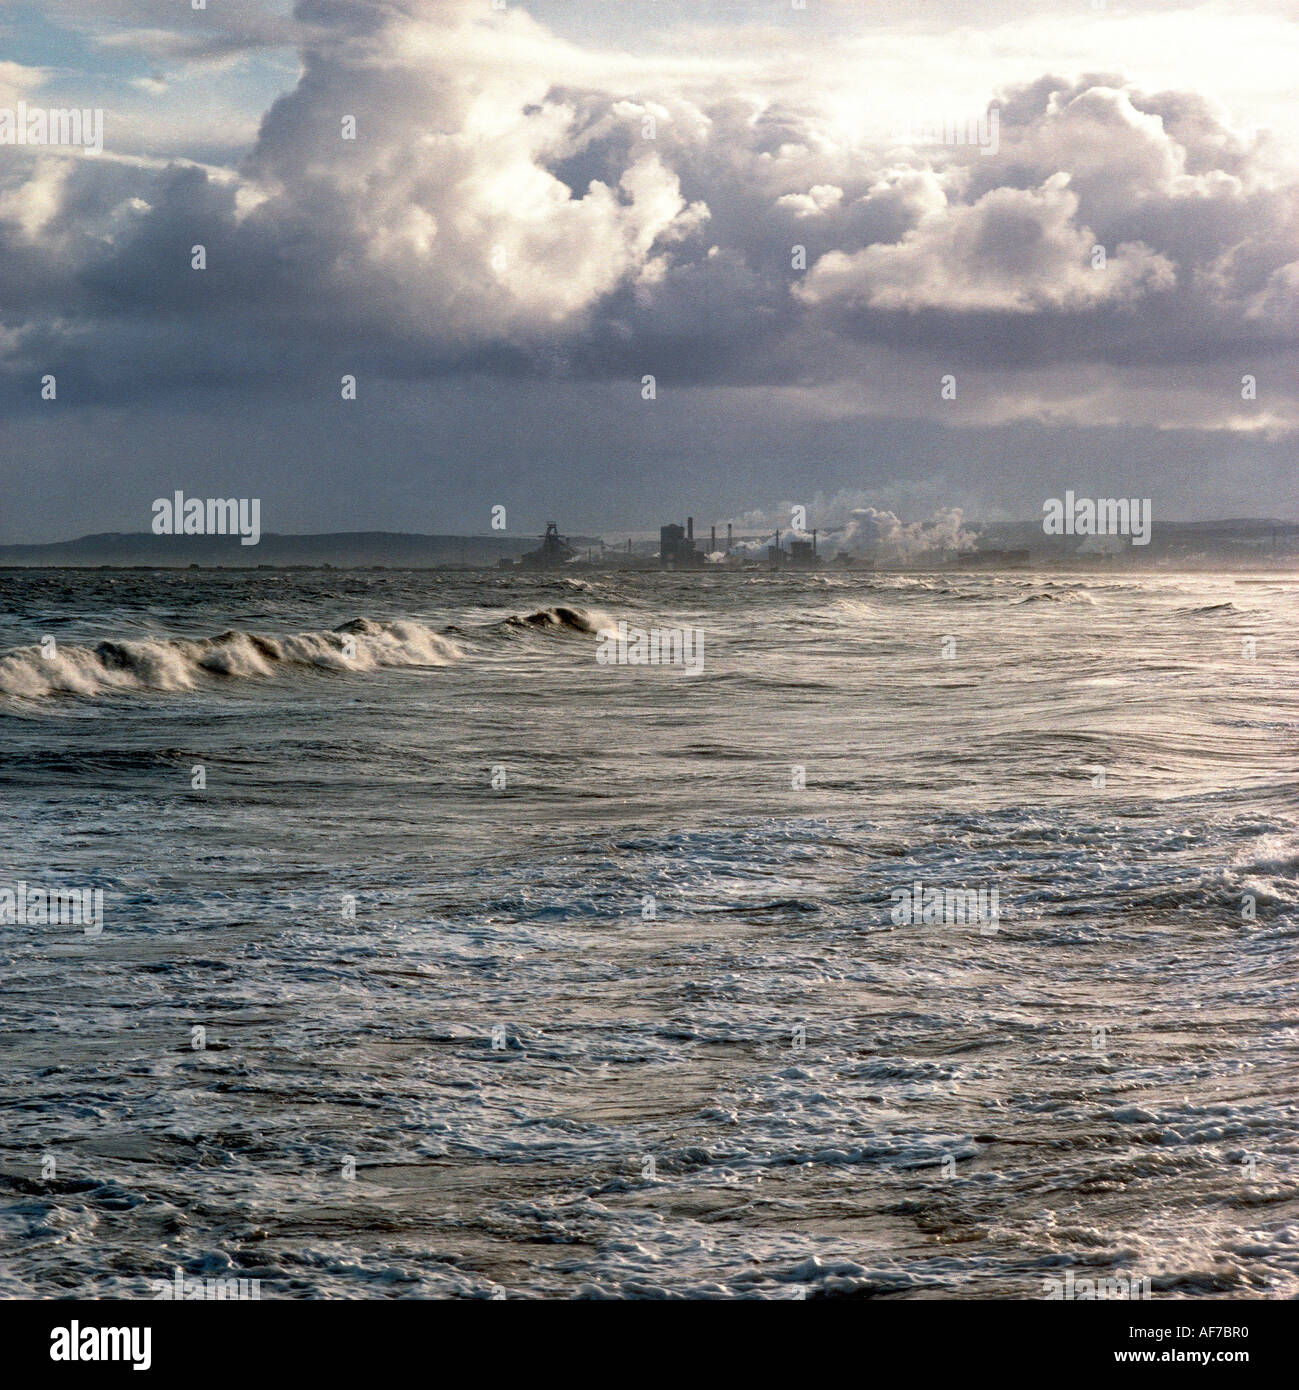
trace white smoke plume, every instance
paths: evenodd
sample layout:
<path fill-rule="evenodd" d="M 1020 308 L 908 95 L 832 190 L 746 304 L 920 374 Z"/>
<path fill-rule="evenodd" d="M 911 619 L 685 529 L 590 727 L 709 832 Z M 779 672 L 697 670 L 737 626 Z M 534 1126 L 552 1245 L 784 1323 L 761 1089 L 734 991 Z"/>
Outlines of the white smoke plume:
<path fill-rule="evenodd" d="M 974 550 L 979 534 L 966 520 L 960 508 L 940 508 L 924 519 L 904 523 L 895 512 L 866 505 L 861 492 L 847 491 L 828 499 L 819 495 L 806 509 L 808 531 L 799 530 L 790 524 L 793 508 L 789 503 L 771 512 L 755 509 L 731 520 L 737 532 L 766 532 L 761 539 L 735 543 L 734 550 L 763 555 L 779 527 L 783 547 L 792 539 L 811 539 L 810 530 L 816 527 L 819 552 L 828 558 L 838 553 L 889 563 L 909 563 L 936 552 Z"/>
<path fill-rule="evenodd" d="M 854 509 L 844 529 L 828 538 L 836 543 L 839 551 L 855 556 L 909 562 L 933 551 L 966 551 L 975 548 L 978 533 L 966 526 L 961 508 L 941 509 L 925 520 L 903 523 L 894 512 L 864 507 Z"/>

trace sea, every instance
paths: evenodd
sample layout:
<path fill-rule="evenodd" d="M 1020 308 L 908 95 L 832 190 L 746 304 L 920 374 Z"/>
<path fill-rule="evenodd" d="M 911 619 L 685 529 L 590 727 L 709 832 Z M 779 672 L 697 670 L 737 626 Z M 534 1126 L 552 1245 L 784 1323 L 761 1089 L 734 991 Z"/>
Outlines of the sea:
<path fill-rule="evenodd" d="M 0 572 L 0 1296 L 151 1299 L 179 1276 L 274 1298 L 1044 1299 L 1091 1288 L 1151 1299 L 1299 1297 L 1299 575 L 1150 572 L 617 572 L 11 570 Z"/>

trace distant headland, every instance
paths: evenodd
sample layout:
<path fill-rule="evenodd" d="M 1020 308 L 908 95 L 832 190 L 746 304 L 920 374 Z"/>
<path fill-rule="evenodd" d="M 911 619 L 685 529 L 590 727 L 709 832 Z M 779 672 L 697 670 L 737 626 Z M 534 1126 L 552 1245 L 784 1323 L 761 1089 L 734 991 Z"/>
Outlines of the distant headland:
<path fill-rule="evenodd" d="M 1147 542 L 1136 548 L 1125 538 L 1046 534 L 1039 521 L 982 523 L 975 544 L 959 551 L 932 548 L 903 555 L 839 550 L 833 534 L 781 532 L 749 536 L 724 535 L 695 541 L 693 524 L 662 526 L 659 536 L 613 541 L 597 536 L 560 536 L 553 522 L 544 536 L 421 534 L 383 531 L 306 534 L 262 533 L 256 545 L 243 544 L 239 535 L 162 535 L 146 533 L 99 533 L 59 542 L 0 545 L 0 568 L 187 568 L 498 569 L 523 573 L 602 569 L 705 571 L 732 569 L 963 569 L 1067 567 L 1098 568 L 1293 568 L 1299 565 L 1299 524 L 1263 518 L 1191 522 L 1153 521 Z"/>

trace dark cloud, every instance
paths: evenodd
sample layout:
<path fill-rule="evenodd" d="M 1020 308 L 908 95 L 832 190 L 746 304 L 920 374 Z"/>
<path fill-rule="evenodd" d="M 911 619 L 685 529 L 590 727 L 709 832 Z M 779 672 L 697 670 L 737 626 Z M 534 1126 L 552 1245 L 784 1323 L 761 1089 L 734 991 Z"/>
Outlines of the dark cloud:
<path fill-rule="evenodd" d="M 1260 428 L 1281 432 L 1296 425 L 1293 379 L 1299 258 L 1298 196 L 1266 141 L 1242 137 L 1196 92 L 1139 92 L 1118 73 L 1042 78 L 1000 93 L 995 147 L 863 145 L 807 102 L 757 96 L 719 70 L 696 83 L 630 79 L 626 62 L 583 54 L 517 9 L 500 15 L 478 0 L 302 0 L 292 17 L 250 25 L 250 45 L 297 39 L 304 69 L 296 86 L 265 111 L 257 138 L 237 169 L 16 152 L 0 179 L 0 373 L 9 412 L 36 412 L 38 375 L 56 371 L 67 408 L 138 403 L 160 410 L 227 407 L 232 390 L 263 407 L 335 397 L 342 372 L 399 384 L 496 380 L 499 408 L 527 431 L 531 385 L 601 383 L 632 393 L 646 372 L 677 392 L 728 387 L 784 391 L 792 432 L 816 419 L 949 418 L 933 384 L 942 370 L 982 384 L 963 429 L 1055 417 L 1062 427 L 1124 423 L 1216 429 L 1240 424 L 1239 374 L 1262 371 L 1272 389 Z M 233 32 L 231 15 L 195 39 L 200 46 Z M 207 270 L 190 269 L 193 245 L 205 247 Z M 144 25 L 152 9 L 120 5 Z M 1153 368 L 1177 371 L 1161 387 Z"/>

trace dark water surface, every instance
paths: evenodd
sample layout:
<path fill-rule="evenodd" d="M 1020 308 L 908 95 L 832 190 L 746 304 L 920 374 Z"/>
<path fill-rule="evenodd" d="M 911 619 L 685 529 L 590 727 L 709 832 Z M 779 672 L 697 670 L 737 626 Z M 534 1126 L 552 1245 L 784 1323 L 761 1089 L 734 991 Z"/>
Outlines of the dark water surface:
<path fill-rule="evenodd" d="M 1150 1277 L 1154 1295 L 1299 1295 L 1299 636 L 1299 581 L 1194 576 L 866 575 L 533 577 L 423 573 L 137 573 L 0 571 L 0 883 L 103 889 L 103 932 L 32 922 L 0 925 L 0 1294 L 146 1297 L 173 1270 L 261 1278 L 262 1297 L 904 1294 L 1039 1298 L 1052 1275 Z M 704 670 L 598 664 L 598 633 L 617 623 L 700 629 Z M 893 893 L 914 885 L 998 890 L 998 923 L 895 923 Z"/>

